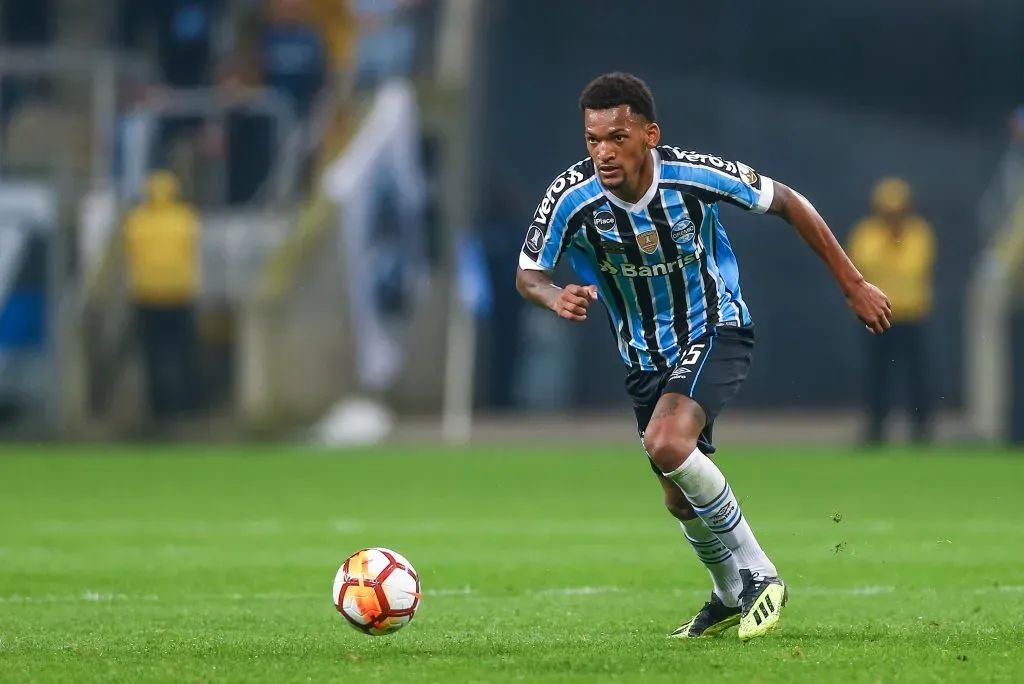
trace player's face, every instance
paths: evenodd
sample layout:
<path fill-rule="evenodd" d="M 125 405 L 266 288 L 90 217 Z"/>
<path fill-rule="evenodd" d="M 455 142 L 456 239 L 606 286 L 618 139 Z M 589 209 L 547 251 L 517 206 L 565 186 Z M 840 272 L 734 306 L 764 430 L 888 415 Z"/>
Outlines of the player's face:
<path fill-rule="evenodd" d="M 647 122 L 644 117 L 634 113 L 627 105 L 609 109 L 597 110 L 586 109 L 584 113 L 585 134 L 588 150 L 603 186 L 611 190 L 635 190 L 644 164 L 651 148 L 657 145 L 660 134 L 657 124 Z"/>

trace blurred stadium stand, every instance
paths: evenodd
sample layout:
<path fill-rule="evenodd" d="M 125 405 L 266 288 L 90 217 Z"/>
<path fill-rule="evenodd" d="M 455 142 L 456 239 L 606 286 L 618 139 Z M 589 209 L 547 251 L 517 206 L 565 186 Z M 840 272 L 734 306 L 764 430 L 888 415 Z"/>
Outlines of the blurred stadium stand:
<path fill-rule="evenodd" d="M 3 0 L 0 58 L 0 435 L 112 440 L 143 434 L 143 374 L 126 287 L 121 226 L 151 171 L 171 167 L 202 217 L 200 328 L 211 400 L 204 415 L 165 434 L 179 438 L 316 437 L 311 430 L 350 399 L 367 399 L 399 424 L 398 436 L 440 435 L 464 440 L 475 425 L 495 433 L 537 424 L 534 415 L 613 416 L 629 440 L 629 408 L 622 391 L 622 369 L 602 319 L 571 327 L 521 303 L 511 283 L 527 218 L 553 175 L 584 155 L 575 100 L 581 87 L 601 70 L 630 69 L 647 79 L 658 98 L 665 141 L 740 159 L 802 191 L 817 205 L 844 243 L 877 177 L 896 174 L 912 183 L 918 208 L 936 229 L 939 253 L 932 327 L 934 397 L 942 439 L 1022 439 L 1024 354 L 1024 152 L 1005 121 L 1024 101 L 1024 70 L 991 66 L 1024 64 L 1024 5 L 997 0 L 819 2 L 656 3 L 664 42 L 640 33 L 615 33 L 607 51 L 579 47 L 635 19 L 636 4 L 530 0 L 205 0 L 190 2 Z M 770 440 L 817 433 L 835 441 L 852 439 L 863 392 L 859 326 L 811 252 L 779 221 L 723 210 L 759 333 L 753 373 L 733 408 Z M 378 186 L 377 170 L 406 114 L 413 118 L 426 185 L 419 220 L 427 273 L 407 302 L 400 288 L 373 296 L 397 299 L 402 325 L 381 339 L 400 339 L 400 355 L 377 387 L 360 375 L 376 347 L 353 330 L 366 283 L 358 268 L 387 273 L 398 252 L 373 252 L 360 238 L 409 223 L 384 211 L 402 204 Z M 303 83 L 321 83 L 310 99 Z M 352 190 L 372 185 L 371 199 Z"/>

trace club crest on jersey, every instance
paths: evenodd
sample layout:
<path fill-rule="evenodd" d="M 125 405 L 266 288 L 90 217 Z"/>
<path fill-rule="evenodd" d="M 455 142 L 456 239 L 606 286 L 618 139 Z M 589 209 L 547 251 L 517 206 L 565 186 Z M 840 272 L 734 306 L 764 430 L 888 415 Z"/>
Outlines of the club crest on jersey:
<path fill-rule="evenodd" d="M 594 223 L 595 227 L 598 231 L 603 233 L 616 231 L 617 227 L 615 218 L 611 211 L 607 210 L 602 210 L 595 213 L 594 218 Z"/>
<path fill-rule="evenodd" d="M 656 252 L 659 246 L 659 238 L 656 230 L 651 230 L 637 235 L 636 238 L 638 245 L 643 252 L 647 254 L 652 254 Z"/>
<path fill-rule="evenodd" d="M 686 244 L 692 242 L 694 238 L 696 229 L 694 223 L 688 218 L 678 222 L 672 227 L 671 234 L 672 240 L 678 244 Z"/>

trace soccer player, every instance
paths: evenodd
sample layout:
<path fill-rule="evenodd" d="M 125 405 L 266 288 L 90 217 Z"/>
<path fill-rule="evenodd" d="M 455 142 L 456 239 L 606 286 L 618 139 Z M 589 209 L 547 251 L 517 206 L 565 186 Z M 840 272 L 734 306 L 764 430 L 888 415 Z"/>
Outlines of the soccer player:
<path fill-rule="evenodd" d="M 569 321 L 585 321 L 591 303 L 602 301 L 627 370 L 626 390 L 632 400 L 641 441 L 664 491 L 665 503 L 713 580 L 712 596 L 696 615 L 670 635 L 687 638 L 716 635 L 736 625 L 743 641 L 769 633 L 778 623 L 788 592 L 775 567 L 756 539 L 724 474 L 708 456 L 713 455 L 712 430 L 716 416 L 736 393 L 748 372 L 754 340 L 752 317 L 741 293 L 737 260 L 718 215 L 721 202 L 758 214 L 771 213 L 787 221 L 827 265 L 855 314 L 871 332 L 881 334 L 890 326 L 890 305 L 886 296 L 859 273 L 815 208 L 797 192 L 739 162 L 662 145 L 653 96 L 644 82 L 630 74 L 613 73 L 600 76 L 585 87 L 580 99 L 588 156 L 555 178 L 537 208 L 523 244 L 515 285 L 523 297 Z M 550 274 L 566 254 L 580 281 L 558 288 Z"/>

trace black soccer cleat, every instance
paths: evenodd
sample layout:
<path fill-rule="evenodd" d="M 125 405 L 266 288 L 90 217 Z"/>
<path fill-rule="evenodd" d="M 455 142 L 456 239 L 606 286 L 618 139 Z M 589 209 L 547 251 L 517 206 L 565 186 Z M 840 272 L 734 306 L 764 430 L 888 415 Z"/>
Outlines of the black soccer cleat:
<path fill-rule="evenodd" d="M 671 638 L 695 638 L 716 636 L 739 623 L 741 615 L 739 607 L 731 607 L 725 606 L 717 595 L 712 593 L 711 598 L 695 616 L 667 636 Z"/>

